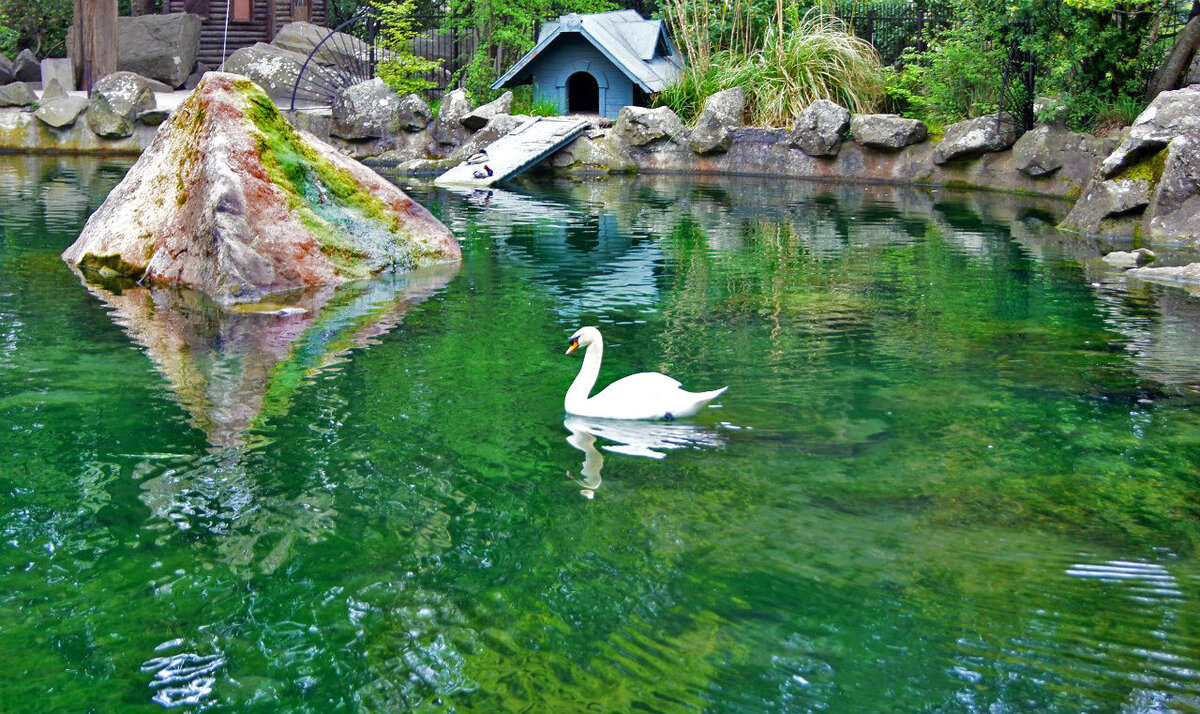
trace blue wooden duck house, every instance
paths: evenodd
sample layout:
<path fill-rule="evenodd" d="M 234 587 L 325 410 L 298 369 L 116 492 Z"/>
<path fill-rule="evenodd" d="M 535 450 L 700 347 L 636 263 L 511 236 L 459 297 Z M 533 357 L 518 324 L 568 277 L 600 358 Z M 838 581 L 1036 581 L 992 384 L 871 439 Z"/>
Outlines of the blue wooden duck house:
<path fill-rule="evenodd" d="M 536 100 L 556 101 L 561 114 L 592 114 L 615 119 L 623 105 L 645 105 L 648 95 L 661 91 L 675 81 L 682 69 L 682 58 L 668 37 L 660 20 L 646 20 L 633 9 L 600 13 L 566 15 L 543 25 L 535 47 L 518 61 L 509 71 L 491 86 L 496 89 L 532 83 Z"/>

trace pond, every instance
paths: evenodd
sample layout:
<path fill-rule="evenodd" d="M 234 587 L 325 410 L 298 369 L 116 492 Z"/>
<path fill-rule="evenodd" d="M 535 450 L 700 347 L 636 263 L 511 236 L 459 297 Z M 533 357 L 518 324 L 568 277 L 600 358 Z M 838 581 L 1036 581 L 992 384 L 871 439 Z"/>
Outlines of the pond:
<path fill-rule="evenodd" d="M 0 712 L 281 711 L 1141 712 L 1200 711 L 1200 303 L 1178 290 L 1134 281 L 1096 267 L 1095 247 L 1052 229 L 1064 205 L 996 195 L 749 179 L 630 178 L 577 183 L 533 181 L 514 190 L 465 194 L 408 186 L 463 239 L 462 267 L 307 295 L 303 315 L 223 314 L 193 294 L 118 284 L 86 286 L 57 258 L 128 165 L 96 160 L 0 157 L 0 607 Z M 693 389 L 730 388 L 695 419 L 637 425 L 566 419 L 561 400 L 581 361 L 563 354 L 569 334 L 583 324 L 599 325 L 607 342 L 600 384 L 639 370 L 663 370 Z"/>

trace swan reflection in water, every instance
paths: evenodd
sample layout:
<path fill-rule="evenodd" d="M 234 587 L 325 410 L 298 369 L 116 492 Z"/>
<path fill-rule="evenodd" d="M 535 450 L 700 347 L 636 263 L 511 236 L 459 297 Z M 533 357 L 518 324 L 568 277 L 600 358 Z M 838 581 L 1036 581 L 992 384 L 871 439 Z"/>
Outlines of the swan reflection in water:
<path fill-rule="evenodd" d="M 568 475 L 581 486 L 581 494 L 587 498 L 592 499 L 601 483 L 601 471 L 604 465 L 604 457 L 600 450 L 631 456 L 658 459 L 664 458 L 669 450 L 723 446 L 725 440 L 717 431 L 700 425 L 680 422 L 616 420 L 571 416 L 562 423 L 570 433 L 566 440 L 572 447 L 584 452 L 585 458 L 578 478 L 568 470 Z M 596 447 L 597 438 L 614 443 Z"/>

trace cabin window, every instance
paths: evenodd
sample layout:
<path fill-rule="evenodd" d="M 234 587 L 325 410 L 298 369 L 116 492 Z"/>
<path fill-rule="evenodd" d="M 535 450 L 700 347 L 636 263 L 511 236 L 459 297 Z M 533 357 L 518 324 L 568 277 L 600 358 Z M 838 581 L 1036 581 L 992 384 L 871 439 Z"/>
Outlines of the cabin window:
<path fill-rule="evenodd" d="M 566 82 L 567 102 L 568 113 L 599 114 L 599 86 L 597 81 L 589 72 L 581 71 L 571 75 Z"/>
<path fill-rule="evenodd" d="M 232 5 L 232 14 L 231 21 L 238 22 L 251 22 L 253 19 L 253 0 L 233 0 Z"/>

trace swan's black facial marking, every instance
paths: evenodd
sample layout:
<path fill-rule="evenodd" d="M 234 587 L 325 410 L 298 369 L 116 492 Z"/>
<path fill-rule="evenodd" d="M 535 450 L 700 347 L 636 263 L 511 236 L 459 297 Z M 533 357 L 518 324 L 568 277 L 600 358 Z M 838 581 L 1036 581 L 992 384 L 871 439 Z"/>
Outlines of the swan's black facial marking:
<path fill-rule="evenodd" d="M 676 419 L 675 418 L 672 413 L 667 412 L 664 416 L 664 419 L 668 421 L 673 421 Z"/>
<path fill-rule="evenodd" d="M 568 348 L 565 354 L 569 355 L 576 350 L 579 346 L 579 338 L 576 336 L 574 336 L 569 339 Z"/>

